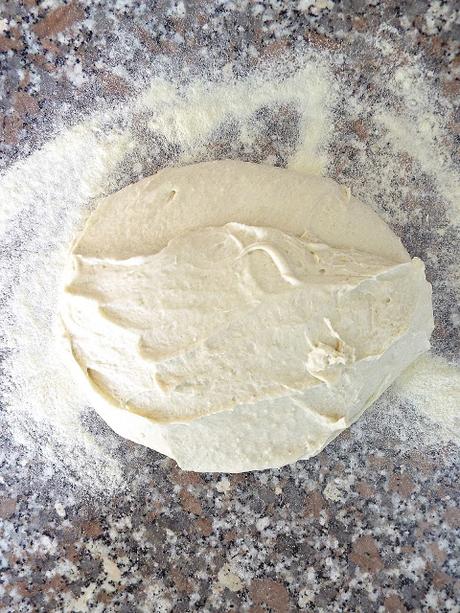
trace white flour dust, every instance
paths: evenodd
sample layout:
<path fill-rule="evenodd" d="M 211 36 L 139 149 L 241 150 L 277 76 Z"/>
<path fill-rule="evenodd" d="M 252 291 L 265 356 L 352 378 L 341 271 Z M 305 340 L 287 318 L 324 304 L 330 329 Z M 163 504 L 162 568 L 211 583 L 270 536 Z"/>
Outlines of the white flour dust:
<path fill-rule="evenodd" d="M 234 77 L 231 65 L 216 78 L 181 78 L 174 74 L 152 77 L 142 92 L 123 105 L 101 107 L 75 127 L 66 129 L 44 148 L 14 165 L 0 177 L 1 287 L 4 298 L 0 324 L 3 331 L 5 402 L 2 427 L 8 429 L 17 444 L 90 491 L 112 491 L 122 486 L 124 457 L 118 450 L 119 440 L 104 427 L 91 413 L 64 364 L 56 336 L 56 311 L 64 257 L 70 241 L 98 196 L 113 191 L 164 166 L 228 157 L 290 167 L 310 172 L 327 174 L 350 187 L 355 194 L 376 209 L 402 237 L 409 251 L 425 260 L 434 291 L 436 327 L 433 341 L 435 357 L 423 357 L 394 387 L 393 392 L 436 424 L 427 443 L 436 445 L 439 439 L 459 441 L 459 426 L 457 414 L 459 369 L 453 364 L 460 323 L 454 305 L 459 286 L 455 258 L 458 216 L 458 182 L 448 146 L 447 118 L 452 109 L 431 84 L 430 77 L 414 59 L 404 57 L 388 43 L 386 60 L 367 80 L 380 90 L 375 96 L 362 83 L 359 63 L 343 54 L 309 51 L 281 58 L 241 78 Z M 380 58 L 379 45 L 367 40 L 366 52 Z"/>
<path fill-rule="evenodd" d="M 406 401 L 414 404 L 418 411 L 423 415 L 436 423 L 438 427 L 437 434 L 440 441 L 446 441 L 460 442 L 459 408 L 460 404 L 460 368 L 448 363 L 438 356 L 427 355 L 422 357 L 404 373 L 394 384 L 393 392 Z"/>

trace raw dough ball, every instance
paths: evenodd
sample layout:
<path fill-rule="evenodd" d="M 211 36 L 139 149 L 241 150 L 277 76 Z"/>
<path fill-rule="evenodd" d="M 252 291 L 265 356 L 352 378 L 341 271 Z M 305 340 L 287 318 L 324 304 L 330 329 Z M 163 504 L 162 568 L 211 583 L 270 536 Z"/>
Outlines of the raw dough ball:
<path fill-rule="evenodd" d="M 275 467 L 318 454 L 325 445 L 351 424 L 415 358 L 428 349 L 432 326 L 431 287 L 426 280 L 422 261 L 411 259 L 397 237 L 375 213 L 330 179 L 242 162 L 220 161 L 164 170 L 102 200 L 72 250 L 62 308 L 62 318 L 73 355 L 91 389 L 94 408 L 117 433 L 173 457 L 184 470 L 236 472 Z"/>

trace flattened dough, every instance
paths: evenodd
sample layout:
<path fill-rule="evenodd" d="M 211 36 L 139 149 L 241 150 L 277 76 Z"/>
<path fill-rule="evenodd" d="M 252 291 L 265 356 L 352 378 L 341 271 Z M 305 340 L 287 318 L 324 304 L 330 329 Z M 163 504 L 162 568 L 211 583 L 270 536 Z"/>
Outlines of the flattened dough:
<path fill-rule="evenodd" d="M 117 433 L 174 458 L 186 470 L 237 472 L 279 466 L 317 454 L 326 444 L 351 424 L 415 358 L 428 349 L 433 324 L 430 289 L 421 260 L 411 259 L 398 238 L 375 213 L 330 179 L 245 162 L 221 161 L 167 169 L 101 200 L 72 249 L 61 310 L 63 323 L 74 360 L 79 366 L 96 410 Z"/>

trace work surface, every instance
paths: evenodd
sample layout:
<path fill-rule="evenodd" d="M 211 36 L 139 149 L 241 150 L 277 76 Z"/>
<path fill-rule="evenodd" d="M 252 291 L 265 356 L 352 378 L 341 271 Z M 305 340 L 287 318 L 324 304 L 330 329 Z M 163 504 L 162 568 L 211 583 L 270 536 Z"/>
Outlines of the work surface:
<path fill-rule="evenodd" d="M 205 475 L 183 472 L 171 461 L 128 442 L 122 443 L 126 459 L 126 490 L 110 496 L 83 496 L 76 486 L 68 487 L 54 467 L 38 465 L 5 438 L 1 447 L 0 531 L 3 560 L 0 587 L 0 609 L 7 611 L 230 611 L 426 611 L 458 611 L 460 596 L 459 566 L 458 449 L 449 444 L 422 447 L 406 433 L 403 418 L 388 437 L 375 407 L 316 458 L 284 469 L 241 475 Z M 458 68 L 458 27 L 452 17 L 455 3 L 415 1 L 402 10 L 392 1 L 375 8 L 362 1 L 301 3 L 297 12 L 281 3 L 250 3 L 242 11 L 239 3 L 161 2 L 155 10 L 140 2 L 117 2 L 113 8 L 94 1 L 44 3 L 28 0 L 20 4 L 3 2 L 0 41 L 2 144 L 3 168 L 46 140 L 44 125 L 52 126 L 66 104 L 83 111 L 87 108 L 89 91 L 107 99 L 123 99 L 129 93 L 123 77 L 111 68 L 117 51 L 116 34 L 127 31 L 137 42 L 130 57 L 119 58 L 129 72 L 158 54 L 182 54 L 186 58 L 211 49 L 216 38 L 226 48 L 228 62 L 272 57 L 299 39 L 317 48 L 346 53 L 360 36 L 375 33 L 383 22 L 394 28 L 407 48 L 421 53 L 446 97 L 458 96 L 459 81 L 452 78 Z M 408 407 L 404 419 L 413 415 Z"/>

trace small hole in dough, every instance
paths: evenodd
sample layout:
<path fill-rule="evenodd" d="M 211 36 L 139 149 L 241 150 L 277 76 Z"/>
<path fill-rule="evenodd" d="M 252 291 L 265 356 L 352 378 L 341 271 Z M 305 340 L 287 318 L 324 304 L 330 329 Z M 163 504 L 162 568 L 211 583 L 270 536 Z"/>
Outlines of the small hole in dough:
<path fill-rule="evenodd" d="M 170 191 L 166 200 L 166 203 L 170 203 L 174 198 L 176 195 L 176 190 L 171 190 L 171 193 Z"/>
<path fill-rule="evenodd" d="M 319 273 L 323 274 L 327 271 L 323 268 L 321 268 L 320 270 L 319 268 Z"/>

